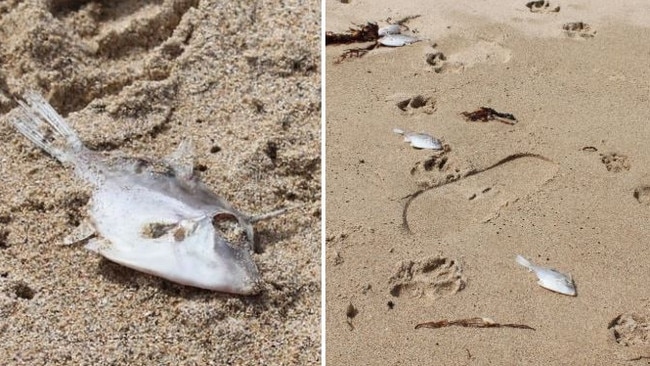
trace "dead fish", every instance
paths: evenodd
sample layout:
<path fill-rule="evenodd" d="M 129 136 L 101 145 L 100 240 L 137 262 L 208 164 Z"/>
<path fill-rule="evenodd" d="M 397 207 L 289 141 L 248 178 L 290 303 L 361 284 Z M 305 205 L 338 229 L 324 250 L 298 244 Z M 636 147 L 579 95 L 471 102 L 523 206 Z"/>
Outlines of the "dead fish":
<path fill-rule="evenodd" d="M 561 294 L 572 296 L 576 296 L 576 291 L 574 283 L 570 275 L 568 276 L 553 269 L 537 266 L 533 264 L 522 256 L 517 254 L 516 262 L 530 271 L 535 273 L 538 278 L 538 284 L 542 287 Z"/>
<path fill-rule="evenodd" d="M 437 139 L 430 135 L 424 133 L 408 132 L 398 128 L 394 128 L 393 132 L 404 136 L 404 142 L 410 142 L 411 146 L 415 148 L 422 149 L 438 150 L 442 150 L 443 148 L 441 141 Z"/>
<path fill-rule="evenodd" d="M 385 36 L 380 38 L 379 38 L 378 42 L 384 46 L 393 47 L 399 47 L 411 44 L 420 41 L 420 39 L 411 36 L 399 34 L 389 34 Z"/>
<path fill-rule="evenodd" d="M 30 92 L 25 95 L 17 113 L 10 121 L 18 131 L 65 166 L 74 167 L 75 173 L 93 185 L 94 190 L 89 209 L 91 222 L 80 225 L 72 235 L 64 240 L 65 245 L 91 238 L 85 247 L 116 263 L 178 283 L 205 289 L 238 294 L 256 294 L 261 288 L 260 274 L 251 256 L 254 222 L 279 215 L 287 210 L 279 210 L 264 215 L 252 216 L 241 213 L 224 200 L 212 192 L 193 173 L 191 144 L 186 140 L 165 161 L 159 162 L 136 158 L 108 158 L 86 148 L 76 133 L 45 99 L 35 92 Z"/>
<path fill-rule="evenodd" d="M 400 25 L 396 24 L 392 24 L 387 26 L 379 28 L 378 31 L 378 35 L 379 37 L 383 37 L 389 35 L 399 34 L 401 33 L 401 29 Z"/>

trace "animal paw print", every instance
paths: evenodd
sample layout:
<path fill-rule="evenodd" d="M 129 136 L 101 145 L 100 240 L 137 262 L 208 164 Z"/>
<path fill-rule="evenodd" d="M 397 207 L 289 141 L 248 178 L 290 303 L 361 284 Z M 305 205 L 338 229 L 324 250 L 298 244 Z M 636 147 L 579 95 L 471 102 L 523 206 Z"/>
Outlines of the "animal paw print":
<path fill-rule="evenodd" d="M 623 171 L 627 171 L 631 169 L 631 165 L 627 156 L 614 153 L 610 153 L 606 154 L 601 154 L 601 159 L 602 163 L 606 166 L 607 170 L 613 172 L 617 173 Z"/>
<path fill-rule="evenodd" d="M 568 36 L 573 38 L 580 37 L 584 39 L 595 37 L 596 31 L 592 30 L 591 26 L 583 22 L 573 22 L 571 23 L 567 23 L 563 25 L 563 29 Z"/>
<path fill-rule="evenodd" d="M 417 184 L 422 188 L 426 188 L 444 183 L 445 182 L 451 182 L 457 180 L 462 174 L 461 169 L 457 168 L 457 161 L 449 155 L 451 148 L 448 144 L 443 144 L 443 150 L 432 154 L 431 156 L 424 160 L 416 162 L 410 170 L 410 175 L 417 177 Z"/>
<path fill-rule="evenodd" d="M 436 73 L 440 73 L 444 71 L 446 63 L 447 58 L 446 57 L 442 52 L 434 52 L 432 53 L 428 53 L 426 56 L 426 61 L 429 65 L 433 66 Z"/>
<path fill-rule="evenodd" d="M 426 54 L 426 63 L 432 66 L 435 73 L 457 73 L 462 72 L 465 68 L 465 64 L 460 61 L 452 61 L 448 60 L 446 56 L 442 52 L 437 51 L 430 53 Z"/>
<path fill-rule="evenodd" d="M 650 345 L 650 322 L 648 318 L 637 314 L 629 313 L 625 313 L 618 316 L 610 322 L 608 328 L 612 331 L 615 341 L 619 344 L 625 346 L 643 346 Z"/>
<path fill-rule="evenodd" d="M 419 172 L 429 172 L 433 171 L 442 172 L 450 170 L 448 160 L 447 152 L 451 150 L 448 145 L 445 145 L 442 152 L 433 154 L 432 156 L 423 161 L 418 161 L 411 169 L 410 174 L 414 175 Z"/>
<path fill-rule="evenodd" d="M 560 10 L 560 6 L 552 7 L 551 6 L 549 2 L 545 0 L 538 0 L 536 1 L 531 1 L 526 4 L 526 8 L 527 6 L 531 12 L 536 13 L 546 13 L 559 12 Z"/>
<path fill-rule="evenodd" d="M 435 111 L 436 107 L 436 101 L 433 97 L 420 95 L 416 95 L 416 96 L 404 99 L 396 103 L 396 106 L 401 110 L 407 112 L 411 112 L 416 110 L 420 110 L 427 114 L 431 114 Z"/>
<path fill-rule="evenodd" d="M 398 265 L 395 273 L 389 280 L 391 295 L 397 297 L 405 294 L 411 297 L 426 297 L 434 299 L 451 295 L 460 291 L 464 288 L 466 283 L 461 269 L 455 260 L 439 256 L 425 259 L 421 261 L 403 261 Z"/>

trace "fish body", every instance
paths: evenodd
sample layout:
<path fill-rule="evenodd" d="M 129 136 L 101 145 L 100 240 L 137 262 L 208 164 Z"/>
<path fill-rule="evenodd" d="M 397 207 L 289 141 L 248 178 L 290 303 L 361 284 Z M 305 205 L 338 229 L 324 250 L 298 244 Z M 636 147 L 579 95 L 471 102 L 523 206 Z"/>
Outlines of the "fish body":
<path fill-rule="evenodd" d="M 379 37 L 383 37 L 389 35 L 399 34 L 401 33 L 401 29 L 400 25 L 396 24 L 392 24 L 387 26 L 379 28 L 378 31 L 378 35 Z"/>
<path fill-rule="evenodd" d="M 572 296 L 576 296 L 576 290 L 572 277 L 561 273 L 553 269 L 537 266 L 533 264 L 522 256 L 517 254 L 516 262 L 530 271 L 535 273 L 538 278 L 538 284 L 542 287 L 561 294 Z"/>
<path fill-rule="evenodd" d="M 411 36 L 400 34 L 387 34 L 386 36 L 379 38 L 378 42 L 384 46 L 393 47 L 399 47 L 411 44 L 420 41 L 420 39 Z"/>
<path fill-rule="evenodd" d="M 396 127 L 393 132 L 404 136 L 404 142 L 409 142 L 411 146 L 418 149 L 441 150 L 443 149 L 442 142 L 438 139 L 430 135 L 424 133 L 420 133 L 405 131 Z"/>
<path fill-rule="evenodd" d="M 192 164 L 187 162 L 191 150 L 188 142 L 183 142 L 171 156 L 161 162 L 129 157 L 108 158 L 86 148 L 77 135 L 60 115 L 37 93 L 31 92 L 26 94 L 16 115 L 11 122 L 22 134 L 66 166 L 72 166 L 79 177 L 91 183 L 95 187 L 89 209 L 91 219 L 90 229 L 67 240 L 67 244 L 94 236 L 87 242 L 86 248 L 122 265 L 182 284 L 217 291 L 241 294 L 253 294 L 260 291 L 261 279 L 251 255 L 253 239 L 252 223 L 257 220 L 236 210 L 227 202 L 208 189 L 193 173 Z"/>

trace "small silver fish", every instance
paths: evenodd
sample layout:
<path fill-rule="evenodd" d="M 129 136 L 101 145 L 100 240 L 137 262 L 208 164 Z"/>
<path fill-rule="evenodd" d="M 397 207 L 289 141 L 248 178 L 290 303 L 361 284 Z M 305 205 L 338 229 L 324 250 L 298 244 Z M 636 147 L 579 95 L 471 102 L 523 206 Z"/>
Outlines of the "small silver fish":
<path fill-rule="evenodd" d="M 287 210 L 280 210 L 257 216 L 244 215 L 208 189 L 193 173 L 190 142 L 185 141 L 164 161 L 158 162 L 135 158 L 108 158 L 86 148 L 77 135 L 60 115 L 36 92 L 28 92 L 11 122 L 24 136 L 66 166 L 74 167 L 76 174 L 95 186 L 89 209 L 92 222 L 82 224 L 64 243 L 69 244 L 90 238 L 94 233 L 99 235 L 90 239 L 85 247 L 116 263 L 182 284 L 212 290 L 240 294 L 256 294 L 261 288 L 261 279 L 251 255 L 254 222 L 279 215 Z"/>
<path fill-rule="evenodd" d="M 401 33 L 401 29 L 400 25 L 396 24 L 392 24 L 378 29 L 378 35 L 379 37 L 383 37 L 388 35 L 399 34 Z"/>
<path fill-rule="evenodd" d="M 516 262 L 530 271 L 535 273 L 538 278 L 538 284 L 542 287 L 561 294 L 572 296 L 576 296 L 576 291 L 574 283 L 571 276 L 568 276 L 553 269 L 537 266 L 533 264 L 522 256 L 517 254 Z"/>
<path fill-rule="evenodd" d="M 393 47 L 399 47 L 411 44 L 420 41 L 420 39 L 411 36 L 399 34 L 389 34 L 385 36 L 380 38 L 379 38 L 378 42 L 384 46 Z"/>
<path fill-rule="evenodd" d="M 404 136 L 404 142 L 409 142 L 412 147 L 420 149 L 442 150 L 443 148 L 441 141 L 427 134 L 422 133 L 410 132 L 398 128 L 394 128 L 393 132 Z"/>

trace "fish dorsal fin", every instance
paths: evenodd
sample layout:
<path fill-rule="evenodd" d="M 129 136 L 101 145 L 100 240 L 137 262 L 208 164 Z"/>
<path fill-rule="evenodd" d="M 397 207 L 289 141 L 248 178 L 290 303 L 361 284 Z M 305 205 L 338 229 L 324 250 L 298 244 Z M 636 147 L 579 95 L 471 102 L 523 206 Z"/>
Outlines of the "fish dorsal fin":
<path fill-rule="evenodd" d="M 191 139 L 187 138 L 182 140 L 174 152 L 165 157 L 165 162 L 169 164 L 176 174 L 176 175 L 184 178 L 188 178 L 193 174 L 194 158 L 194 148 Z"/>

